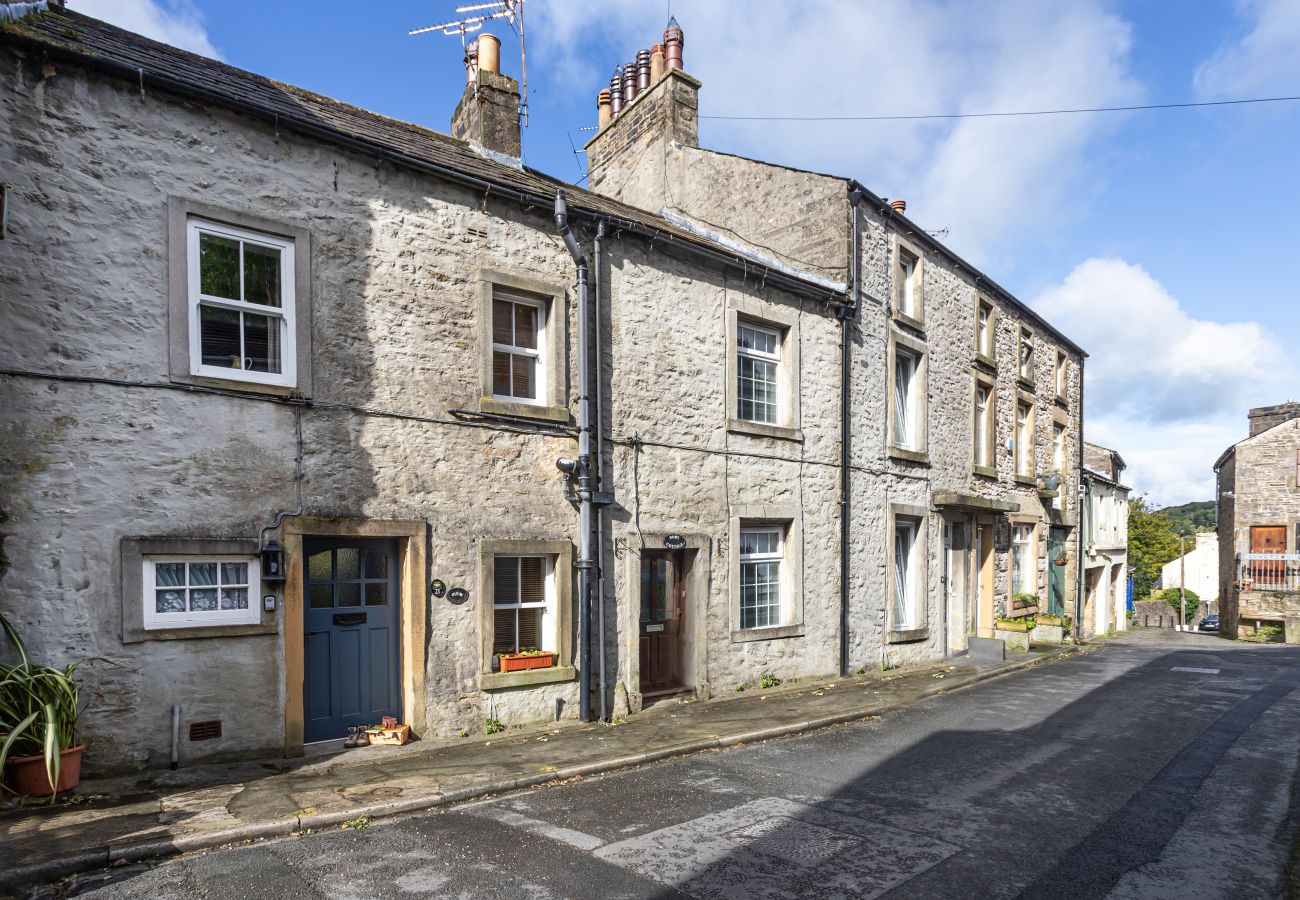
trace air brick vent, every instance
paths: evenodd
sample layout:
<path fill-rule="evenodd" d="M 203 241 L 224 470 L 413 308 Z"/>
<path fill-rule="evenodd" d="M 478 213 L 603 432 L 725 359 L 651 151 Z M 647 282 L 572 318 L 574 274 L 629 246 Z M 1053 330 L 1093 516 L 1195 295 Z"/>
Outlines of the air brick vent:
<path fill-rule="evenodd" d="M 189 727 L 189 738 L 191 742 L 219 739 L 222 735 L 222 722 L 218 720 L 192 722 Z"/>

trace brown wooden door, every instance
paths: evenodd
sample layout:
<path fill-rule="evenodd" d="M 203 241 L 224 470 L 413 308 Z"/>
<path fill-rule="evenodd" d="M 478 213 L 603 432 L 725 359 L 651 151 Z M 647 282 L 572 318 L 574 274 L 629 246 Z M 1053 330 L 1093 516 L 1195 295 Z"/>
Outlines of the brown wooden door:
<path fill-rule="evenodd" d="M 683 614 L 683 592 L 681 553 L 645 550 L 641 557 L 640 615 L 639 630 L 640 684 L 642 695 L 675 691 L 683 688 L 681 641 Z"/>

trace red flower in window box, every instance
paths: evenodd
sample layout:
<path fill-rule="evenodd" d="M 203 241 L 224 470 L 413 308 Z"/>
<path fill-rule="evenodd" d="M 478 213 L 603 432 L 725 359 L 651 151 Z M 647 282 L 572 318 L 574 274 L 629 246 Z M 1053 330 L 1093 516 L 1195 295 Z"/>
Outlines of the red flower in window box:
<path fill-rule="evenodd" d="M 556 653 L 549 651 L 522 651 L 524 652 L 498 654 L 501 672 L 522 671 L 552 667 L 556 661 Z"/>

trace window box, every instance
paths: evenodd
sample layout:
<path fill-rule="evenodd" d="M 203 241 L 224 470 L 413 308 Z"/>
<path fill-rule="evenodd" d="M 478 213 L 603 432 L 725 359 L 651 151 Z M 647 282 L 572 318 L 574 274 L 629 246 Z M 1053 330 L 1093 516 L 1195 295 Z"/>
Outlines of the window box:
<path fill-rule="evenodd" d="M 526 652 L 507 654 L 498 654 L 496 658 L 501 672 L 510 672 L 549 668 L 556 664 L 557 656 L 554 652 L 545 651 L 531 652 Z"/>

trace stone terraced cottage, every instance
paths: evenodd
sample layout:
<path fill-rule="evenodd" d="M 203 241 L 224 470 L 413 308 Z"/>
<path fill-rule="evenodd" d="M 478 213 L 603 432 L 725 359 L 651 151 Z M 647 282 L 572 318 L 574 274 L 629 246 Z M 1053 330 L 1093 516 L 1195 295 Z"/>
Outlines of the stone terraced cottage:
<path fill-rule="evenodd" d="M 857 182 L 716 154 L 694 146 L 695 79 L 666 68 L 592 139 L 592 192 L 521 166 L 515 81 L 474 64 L 449 137 L 250 74 L 55 7 L 0 31 L 0 176 L 5 214 L 0 240 L 0 608 L 44 659 L 109 656 L 122 666 L 91 670 L 88 764 L 100 770 L 273 753 L 334 746 L 349 727 L 393 714 L 424 738 L 567 717 L 625 717 L 658 698 L 717 695 L 771 674 L 784 680 L 935 659 L 987 646 L 994 615 L 1075 608 L 1083 351 Z M 627 154 L 634 141 L 658 142 L 664 154 Z M 630 184 L 616 191 L 607 174 L 622 169 Z"/>

